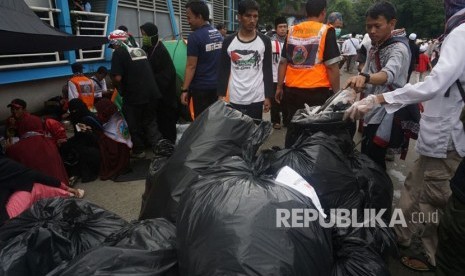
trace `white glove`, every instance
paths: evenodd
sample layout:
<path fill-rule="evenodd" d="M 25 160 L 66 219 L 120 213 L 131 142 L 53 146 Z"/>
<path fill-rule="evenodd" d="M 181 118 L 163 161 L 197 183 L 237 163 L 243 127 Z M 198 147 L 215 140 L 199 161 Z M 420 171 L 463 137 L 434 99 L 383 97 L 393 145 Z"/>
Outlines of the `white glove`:
<path fill-rule="evenodd" d="M 351 107 L 346 110 L 343 118 L 344 120 L 349 118 L 353 121 L 363 118 L 364 115 L 376 107 L 380 106 L 380 104 L 377 99 L 376 95 L 369 95 L 369 96 L 361 100 L 354 103 Z"/>
<path fill-rule="evenodd" d="M 330 105 L 340 103 L 338 102 L 342 102 L 344 104 L 349 104 L 347 103 L 353 104 L 356 98 L 356 94 L 354 90 L 352 89 L 346 89 L 340 92 L 337 97 L 334 98 Z"/>

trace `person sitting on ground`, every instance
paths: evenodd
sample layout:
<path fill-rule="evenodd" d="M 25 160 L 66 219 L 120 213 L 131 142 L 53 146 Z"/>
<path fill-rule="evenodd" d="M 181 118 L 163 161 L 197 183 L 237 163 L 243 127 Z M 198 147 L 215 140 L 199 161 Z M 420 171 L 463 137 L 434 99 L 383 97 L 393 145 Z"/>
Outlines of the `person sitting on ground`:
<path fill-rule="evenodd" d="M 89 110 L 93 110 L 94 106 L 95 90 L 93 81 L 87 77 L 83 73 L 83 68 L 82 64 L 78 63 L 74 63 L 71 67 L 72 67 L 72 71 L 74 75 L 69 79 L 68 84 L 68 100 L 71 100 L 77 98 L 81 99 L 86 105 Z"/>
<path fill-rule="evenodd" d="M 21 99 L 17 98 L 17 99 L 12 100 L 10 104 L 7 105 L 7 108 L 10 108 L 11 115 L 7 118 L 5 125 L 6 125 L 5 132 L 5 137 L 10 140 L 14 137 L 18 137 L 17 130 L 17 126 L 20 121 L 29 116 L 30 116 L 29 111 L 28 113 L 26 109 L 27 105 L 25 101 Z"/>
<path fill-rule="evenodd" d="M 109 94 L 109 92 L 107 88 L 106 79 L 105 79 L 108 73 L 107 67 L 101 66 L 97 69 L 96 73 L 91 77 L 91 79 L 94 84 L 95 98 L 95 102 L 97 102 L 104 96 Z"/>
<path fill-rule="evenodd" d="M 128 172 L 130 160 L 130 150 L 132 147 L 132 143 L 126 122 L 115 104 L 108 99 L 104 98 L 95 104 L 98 118 L 103 125 L 103 129 L 98 131 L 99 135 L 98 141 L 100 150 L 101 161 L 99 174 L 101 180 L 113 179 L 127 171 Z"/>
<path fill-rule="evenodd" d="M 2 225 L 5 221 L 18 215 L 32 205 L 36 201 L 43 198 L 54 197 L 73 197 L 82 198 L 84 195 L 84 190 L 70 188 L 56 178 L 49 176 L 27 167 L 4 156 L 0 155 L 0 225 Z"/>
<path fill-rule="evenodd" d="M 42 119 L 34 115 L 30 115 L 18 124 L 18 129 L 19 141 L 14 144 L 6 143 L 6 155 L 10 158 L 28 167 L 39 171 L 47 175 L 57 178 L 63 183 L 68 184 L 68 176 L 56 145 L 53 140 L 46 136 L 45 135 Z"/>
<path fill-rule="evenodd" d="M 98 135 L 95 131 L 103 129 L 96 116 L 88 110 L 85 104 L 79 99 L 72 99 L 69 103 L 70 120 L 74 130 L 74 136 L 68 139 L 67 142 L 62 144 L 60 148 L 60 152 L 65 163 L 68 173 L 71 177 L 80 178 L 82 183 L 93 181 L 98 177 L 100 165 L 100 153 L 98 141 Z"/>
<path fill-rule="evenodd" d="M 60 121 L 65 118 L 68 110 L 67 100 L 68 94 L 68 88 L 67 83 L 62 89 L 62 95 L 53 97 L 44 102 L 44 114 L 48 117 Z"/>

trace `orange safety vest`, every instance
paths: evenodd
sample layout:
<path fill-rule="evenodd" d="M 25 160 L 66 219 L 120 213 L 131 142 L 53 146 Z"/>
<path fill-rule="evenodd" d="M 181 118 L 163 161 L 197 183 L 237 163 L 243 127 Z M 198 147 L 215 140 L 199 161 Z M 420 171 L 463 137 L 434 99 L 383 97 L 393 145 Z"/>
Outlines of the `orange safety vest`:
<path fill-rule="evenodd" d="M 79 99 L 81 99 L 88 108 L 89 110 L 93 108 L 94 106 L 94 86 L 93 81 L 85 76 L 81 75 L 73 76 L 70 80 L 75 86 L 79 95 Z"/>
<path fill-rule="evenodd" d="M 311 21 L 306 21 L 290 28 L 287 38 L 287 44 L 286 53 L 288 60 L 288 64 L 286 70 L 286 86 L 297 88 L 308 88 L 331 87 L 331 86 L 323 60 L 327 30 L 332 27 L 322 23 Z"/>

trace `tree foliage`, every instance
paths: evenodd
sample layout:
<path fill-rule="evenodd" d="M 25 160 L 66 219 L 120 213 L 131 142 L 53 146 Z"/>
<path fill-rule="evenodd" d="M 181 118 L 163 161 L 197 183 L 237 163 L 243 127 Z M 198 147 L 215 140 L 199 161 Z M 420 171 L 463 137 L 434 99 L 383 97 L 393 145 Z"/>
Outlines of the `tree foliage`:
<path fill-rule="evenodd" d="M 408 33 L 416 32 L 419 38 L 430 38 L 437 37 L 443 32 L 444 26 L 444 13 L 443 0 L 391 0 L 397 10 L 398 17 L 397 28 L 405 28 Z M 361 34 L 365 33 L 365 15 L 366 11 L 376 0 L 327 0 L 328 4 L 327 13 L 337 11 L 343 13 L 344 23 L 343 34 L 355 32 Z M 260 24 L 271 24 L 276 17 L 280 16 L 285 6 L 291 5 L 297 11 L 301 3 L 307 0 L 256 0 L 260 5 Z"/>

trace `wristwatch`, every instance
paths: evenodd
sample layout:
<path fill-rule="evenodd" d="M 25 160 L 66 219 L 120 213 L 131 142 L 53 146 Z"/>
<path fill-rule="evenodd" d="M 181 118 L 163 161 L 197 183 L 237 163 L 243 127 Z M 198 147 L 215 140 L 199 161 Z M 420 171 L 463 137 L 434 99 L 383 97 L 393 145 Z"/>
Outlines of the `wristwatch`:
<path fill-rule="evenodd" d="M 370 74 L 364 73 L 363 74 L 362 72 L 358 74 L 365 77 L 365 83 L 369 83 L 370 79 Z"/>
<path fill-rule="evenodd" d="M 188 92 L 188 89 L 181 87 L 181 91 L 182 93 L 187 92 Z"/>

